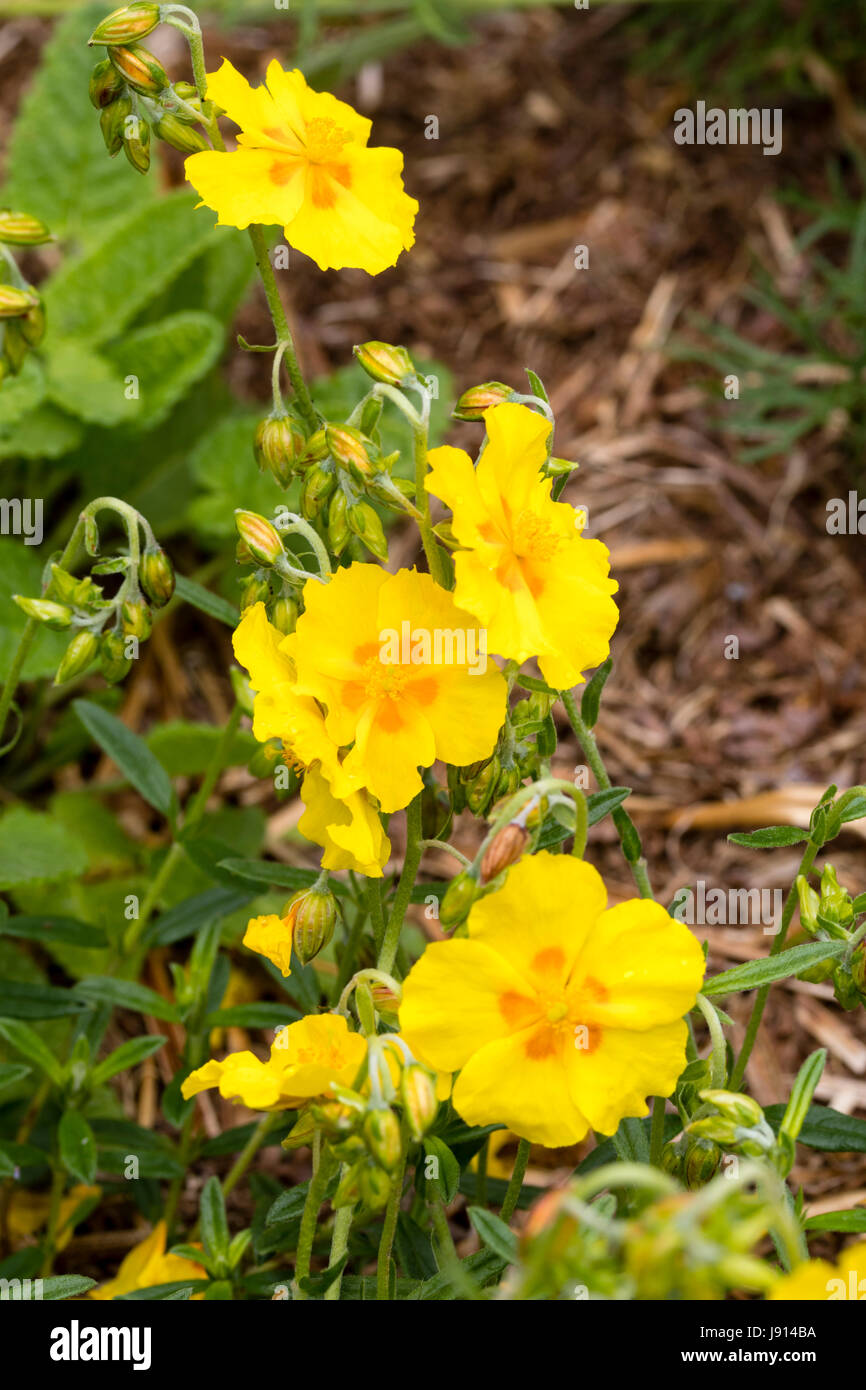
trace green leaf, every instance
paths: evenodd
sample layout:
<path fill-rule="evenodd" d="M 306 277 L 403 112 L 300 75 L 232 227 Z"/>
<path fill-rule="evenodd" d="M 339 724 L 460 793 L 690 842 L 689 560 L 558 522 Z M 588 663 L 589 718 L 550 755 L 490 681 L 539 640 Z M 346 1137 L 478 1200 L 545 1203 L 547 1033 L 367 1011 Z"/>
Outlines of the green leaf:
<path fill-rule="evenodd" d="M 277 1197 L 268 1210 L 265 1222 L 266 1226 L 271 1226 L 277 1223 L 300 1220 L 303 1211 L 309 1186 L 309 1182 L 302 1182 L 283 1192 Z"/>
<path fill-rule="evenodd" d="M 20 372 L 17 376 L 6 378 L 0 391 L 0 435 L 5 434 L 22 419 L 37 408 L 45 397 L 45 381 L 43 369 L 39 360 L 31 356 L 26 358 Z"/>
<path fill-rule="evenodd" d="M 779 1133 L 789 1136 L 793 1141 L 797 1139 L 807 1116 L 817 1084 L 821 1078 L 827 1059 L 826 1049 L 819 1049 L 812 1053 L 801 1066 L 791 1091 Z"/>
<path fill-rule="evenodd" d="M 176 575 L 175 593 L 178 597 L 203 612 L 232 628 L 236 627 L 240 620 L 240 614 L 237 608 L 221 597 L 204 588 L 193 580 L 181 575 Z"/>
<path fill-rule="evenodd" d="M 727 838 L 729 842 L 756 849 L 785 847 L 809 841 L 809 832 L 795 826 L 771 826 L 751 832 L 729 834 Z"/>
<path fill-rule="evenodd" d="M 339 1260 L 322 1272 L 301 1278 L 298 1282 L 301 1289 L 313 1298 L 320 1298 L 340 1275 L 348 1262 L 348 1254 L 344 1254 Z"/>
<path fill-rule="evenodd" d="M 0 436 L 0 458 L 35 459 L 41 462 L 58 458 L 76 448 L 82 441 L 84 432 L 81 423 L 50 403 L 45 402 L 34 411 L 26 416 L 7 432 Z"/>
<path fill-rule="evenodd" d="M 215 1175 L 207 1180 L 202 1191 L 200 1202 L 200 1215 L 202 1239 L 207 1252 L 219 1260 L 227 1259 L 230 1239 L 224 1200 L 219 1178 Z"/>
<path fill-rule="evenodd" d="M 2 1062 L 0 1066 L 0 1092 L 7 1088 L 16 1084 L 31 1073 L 31 1068 L 19 1064 Z"/>
<path fill-rule="evenodd" d="M 160 1020 L 178 1022 L 180 1017 L 177 1007 L 167 1001 L 153 989 L 136 983 L 107 976 L 90 976 L 73 986 L 76 993 L 91 1003 L 106 1004 L 152 1016 Z"/>
<path fill-rule="evenodd" d="M 69 989 L 8 980 L 0 982 L 0 1016 L 7 1018 L 40 1020 L 70 1016 L 85 1011 L 87 1007 L 86 1003 L 75 998 Z"/>
<path fill-rule="evenodd" d="M 866 1153 L 866 1120 L 840 1112 L 824 1105 L 812 1104 L 798 1136 L 798 1142 L 821 1151 L 830 1152 L 851 1152 Z M 765 1114 L 772 1127 L 778 1131 L 782 1121 L 786 1107 L 782 1104 L 765 1107 Z"/>
<path fill-rule="evenodd" d="M 748 962 L 717 975 L 704 984 L 702 992 L 708 997 L 757 988 L 788 978 L 827 960 L 840 958 L 847 948 L 846 942 L 809 942 L 771 956 Z"/>
<path fill-rule="evenodd" d="M 471 1222 L 485 1246 L 507 1263 L 513 1263 L 517 1260 L 518 1240 L 516 1235 L 503 1220 L 480 1206 L 469 1206 L 468 1212 Z"/>
<path fill-rule="evenodd" d="M 846 1234 L 857 1234 L 866 1232 L 866 1207 L 861 1207 L 828 1212 L 807 1218 L 804 1224 L 805 1231 L 815 1231 L 832 1232 Z"/>
<path fill-rule="evenodd" d="M 138 1065 L 161 1048 L 167 1040 L 166 1036 L 157 1034 L 133 1038 L 123 1043 L 93 1069 L 91 1076 L 91 1086 L 96 1087 L 102 1085 L 119 1072 Z"/>
<path fill-rule="evenodd" d="M 48 1301 L 59 1301 L 80 1298 L 96 1285 L 96 1281 L 87 1277 L 75 1275 L 61 1275 L 48 1278 L 42 1281 L 42 1299 Z"/>
<path fill-rule="evenodd" d="M 78 717 L 91 736 L 116 764 L 120 770 L 144 799 L 168 818 L 172 816 L 175 804 L 174 794 L 169 777 L 160 763 L 141 738 L 130 730 L 117 718 L 99 705 L 80 699 L 72 703 Z"/>
<path fill-rule="evenodd" d="M 176 720 L 156 726 L 147 737 L 147 745 L 163 765 L 170 777 L 199 775 L 205 772 L 223 735 L 223 731 L 212 725 Z M 239 730 L 234 735 L 228 748 L 223 752 L 222 763 L 224 767 L 246 764 L 259 746 L 251 733 Z"/>
<path fill-rule="evenodd" d="M 317 870 L 308 870 L 269 861 L 261 861 L 227 858 L 220 861 L 218 867 L 235 877 L 264 885 L 270 885 L 295 891 L 311 886 L 319 876 Z M 331 891 L 337 896 L 345 896 L 347 892 L 345 885 L 332 878 L 329 885 Z"/>
<path fill-rule="evenodd" d="M 68 1110 L 62 1115 L 58 1128 L 58 1138 L 60 1159 L 69 1174 L 78 1181 L 87 1185 L 92 1184 L 96 1171 L 96 1144 L 92 1129 L 82 1114 L 75 1110 Z"/>
<path fill-rule="evenodd" d="M 147 940 L 150 945 L 169 945 L 193 935 L 214 920 L 223 920 L 251 900 L 254 892 L 218 886 L 187 899 L 160 916 L 147 934 Z"/>
<path fill-rule="evenodd" d="M 117 217 L 118 210 L 136 208 L 154 198 L 154 179 L 140 178 L 123 157 L 114 162 L 108 157 L 99 126 L 99 118 L 88 98 L 88 80 L 98 54 L 86 46 L 89 33 L 108 8 L 102 2 L 77 8 L 57 24 L 43 49 L 41 66 L 24 96 L 9 142 L 6 180 L 2 203 L 20 208 L 42 219 L 57 235 L 82 239 L 100 235 L 105 221 Z"/>
<path fill-rule="evenodd" d="M 22 806 L 13 806 L 4 812 L 0 821 L 0 891 L 81 875 L 87 867 L 87 858 L 78 840 L 66 829 L 45 813 L 32 811 Z"/>
<path fill-rule="evenodd" d="M 268 1001 L 237 1005 L 217 1010 L 207 1015 L 203 1025 L 205 1029 L 231 1027 L 275 1029 L 297 1020 L 303 1016 L 299 1011 L 288 1005 Z"/>
<path fill-rule="evenodd" d="M 52 342 L 47 362 L 47 391 L 49 399 L 68 413 L 85 422 L 109 427 L 134 420 L 138 412 L 139 401 L 126 399 L 123 379 L 105 357 L 86 348 L 80 342 Z"/>
<path fill-rule="evenodd" d="M 137 429 L 151 429 L 161 422 L 194 384 L 214 365 L 222 350 L 224 339 L 223 328 L 217 319 L 204 312 L 186 311 L 127 333 L 116 343 L 105 349 L 105 359 L 123 383 L 133 377 L 137 379 L 138 397 L 133 403 L 137 408 L 132 416 Z"/>
<path fill-rule="evenodd" d="M 104 948 L 107 944 L 105 933 L 96 927 L 73 918 L 47 915 L 41 916 L 19 915 L 0 919 L 0 934 L 23 939 L 37 941 L 50 946 L 58 944 L 71 945 L 87 948 Z"/>
<path fill-rule="evenodd" d="M 460 1179 L 460 1168 L 456 1158 L 448 1146 L 438 1136 L 428 1136 L 424 1141 L 424 1149 L 428 1158 L 434 1158 L 438 1164 L 438 1183 L 446 1205 L 453 1201 L 458 1190 Z"/>
<path fill-rule="evenodd" d="M 55 1085 L 61 1084 L 63 1075 L 60 1065 L 37 1033 L 25 1023 L 14 1020 L 0 1018 L 0 1036 L 16 1051 L 33 1063 L 48 1076 Z"/>
<path fill-rule="evenodd" d="M 192 260 L 214 243 L 214 223 L 208 212 L 195 212 L 196 195 L 179 191 L 143 208 L 136 208 L 113 225 L 108 236 L 85 254 L 68 260 L 44 287 L 44 302 L 53 334 L 58 338 L 73 338 L 96 347 L 118 337 L 128 323 L 135 321 L 146 306 L 167 287 Z"/>
<path fill-rule="evenodd" d="M 621 1160 L 648 1164 L 650 1153 L 648 1128 L 638 1118 L 626 1118 L 621 1121 L 616 1133 L 612 1137 L 612 1143 L 617 1155 Z"/>
<path fill-rule="evenodd" d="M 252 466 L 253 456 L 252 442 L 260 412 L 229 416 L 222 420 L 202 436 L 190 456 L 190 469 L 202 492 L 189 509 L 190 518 L 197 531 L 209 542 L 222 541 L 235 536 L 234 510 L 241 507 L 269 517 L 279 505 L 296 505 L 300 490 L 295 486 L 287 495 L 267 470 L 262 472 Z"/>
<path fill-rule="evenodd" d="M 597 722 L 601 698 L 605 684 L 610 674 L 612 667 L 612 657 L 608 657 L 606 661 L 597 669 L 586 686 L 581 701 L 581 718 L 591 730 Z"/>

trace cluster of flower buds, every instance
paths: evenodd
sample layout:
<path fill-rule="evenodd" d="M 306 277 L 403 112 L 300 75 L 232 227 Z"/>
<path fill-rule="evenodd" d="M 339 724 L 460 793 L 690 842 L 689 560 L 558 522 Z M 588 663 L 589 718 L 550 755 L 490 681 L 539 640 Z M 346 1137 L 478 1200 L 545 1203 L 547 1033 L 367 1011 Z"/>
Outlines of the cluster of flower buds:
<path fill-rule="evenodd" d="M 239 537 L 236 552 L 237 564 L 254 566 L 253 570 L 239 581 L 241 586 L 240 606 L 241 612 L 259 602 L 265 603 L 270 623 L 286 636 L 295 630 L 300 611 L 297 592 L 289 581 L 291 564 L 278 531 L 268 519 L 256 513 L 238 510 L 235 517 Z"/>
<path fill-rule="evenodd" d="M 39 345 L 45 333 L 45 314 L 41 298 L 37 290 L 24 279 L 7 247 L 28 248 L 44 244 L 53 240 L 51 233 L 42 222 L 28 214 L 8 209 L 0 209 L 0 273 L 11 277 L 8 282 L 0 281 L 0 385 L 7 375 L 17 375 L 28 353 Z"/>
<path fill-rule="evenodd" d="M 777 1208 L 768 1191 L 754 1192 L 747 1183 L 729 1181 L 721 1174 L 699 1194 L 672 1188 L 623 1218 L 613 1192 L 586 1198 L 588 1179 L 575 1179 L 565 1188 L 547 1193 L 533 1207 L 520 1238 L 518 1261 L 506 1277 L 499 1296 L 511 1301 L 595 1299 L 638 1300 L 721 1299 L 734 1290 L 765 1291 L 776 1277 L 772 1268 L 751 1253 L 774 1222 Z M 602 1172 L 614 1175 L 613 1165 Z"/>
<path fill-rule="evenodd" d="M 72 632 L 72 636 L 55 674 L 54 683 L 60 685 L 81 676 L 96 662 L 107 683 L 115 684 L 127 676 L 141 643 L 149 638 L 152 628 L 152 606 L 163 607 L 174 592 L 174 571 L 166 553 L 156 543 L 150 543 L 135 569 L 127 556 L 118 556 L 96 563 L 88 575 L 77 577 L 53 561 L 49 563 L 43 596 L 36 598 L 13 594 L 14 601 L 28 617 L 52 629 Z M 124 581 L 115 597 L 107 599 L 92 575 L 124 573 Z"/>
<path fill-rule="evenodd" d="M 799 974 L 798 978 L 815 983 L 831 978 L 837 1000 L 847 1011 L 866 1003 L 866 941 L 856 938 L 857 920 L 866 910 L 866 894 L 855 899 L 839 884 L 834 866 L 827 863 L 822 871 L 818 893 L 809 885 L 808 878 L 802 875 L 796 881 L 802 926 L 817 940 L 850 942 L 850 949 L 840 958 L 832 957 Z"/>
<path fill-rule="evenodd" d="M 106 47 L 107 57 L 95 65 L 88 88 L 92 104 L 100 113 L 100 125 L 107 149 L 112 158 L 122 149 L 133 168 L 145 174 L 150 166 L 151 134 L 186 155 L 210 148 L 196 125 L 210 123 L 217 111 L 211 102 L 201 103 L 196 88 L 188 82 L 171 83 L 161 63 L 140 42 L 161 24 L 160 6 L 147 0 L 138 0 L 108 15 L 96 28 L 88 42 Z"/>
<path fill-rule="evenodd" d="M 449 786 L 455 813 L 468 809 L 476 816 L 485 817 L 496 802 L 515 793 L 522 783 L 522 772 L 520 766 L 513 758 L 495 753 L 489 758 L 464 767 L 448 768 Z"/>

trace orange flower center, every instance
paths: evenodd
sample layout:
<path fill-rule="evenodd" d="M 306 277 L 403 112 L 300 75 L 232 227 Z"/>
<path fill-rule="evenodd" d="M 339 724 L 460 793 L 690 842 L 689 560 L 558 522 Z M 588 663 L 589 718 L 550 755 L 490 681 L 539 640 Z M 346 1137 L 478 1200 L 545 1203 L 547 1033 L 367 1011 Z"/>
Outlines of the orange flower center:
<path fill-rule="evenodd" d="M 344 702 L 354 710 L 369 702 L 378 704 L 377 720 L 385 729 L 393 731 L 401 727 L 404 721 L 399 707 L 408 696 L 416 705 L 427 705 L 435 698 L 438 686 L 434 677 L 423 674 L 423 667 L 382 661 L 378 644 L 368 643 L 355 648 L 354 659 L 364 668 L 360 679 L 347 683 L 344 689 Z"/>
<path fill-rule="evenodd" d="M 571 1047 L 579 1053 L 590 1054 L 596 1050 L 602 1038 L 602 1028 L 592 1017 L 594 1004 L 604 1001 L 608 994 L 604 985 L 593 977 L 585 977 L 578 987 L 562 979 L 564 954 L 559 946 L 541 950 L 532 960 L 529 972 L 533 987 L 531 996 L 506 990 L 499 998 L 499 1010 L 511 1032 L 526 1032 L 524 1051 L 528 1060 L 539 1060 L 563 1053 Z"/>
<path fill-rule="evenodd" d="M 545 519 L 532 511 L 521 511 L 513 525 L 513 551 L 518 557 L 543 562 L 549 561 L 560 547 L 561 539 Z"/>

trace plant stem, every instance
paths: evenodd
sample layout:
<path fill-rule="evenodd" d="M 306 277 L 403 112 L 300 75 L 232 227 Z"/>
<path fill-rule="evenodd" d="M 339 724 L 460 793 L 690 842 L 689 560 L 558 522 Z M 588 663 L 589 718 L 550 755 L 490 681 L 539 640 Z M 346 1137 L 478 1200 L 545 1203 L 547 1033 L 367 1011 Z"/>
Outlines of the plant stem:
<path fill-rule="evenodd" d="M 43 1261 L 39 1276 L 45 1278 L 50 1276 L 56 1251 L 57 1229 L 63 1190 L 65 1183 L 65 1173 L 58 1157 L 55 1157 L 54 1167 L 50 1192 L 50 1206 L 46 1232 Z"/>
<path fill-rule="evenodd" d="M 465 1268 L 457 1252 L 448 1222 L 444 1199 L 440 1196 L 429 1208 L 436 1237 L 436 1258 L 441 1271 L 449 1277 L 456 1290 L 462 1291 L 467 1300 L 476 1301 L 479 1293 Z"/>
<path fill-rule="evenodd" d="M 418 793 L 408 806 L 406 816 L 407 838 L 404 865 L 389 918 L 377 964 L 377 968 L 389 974 L 393 972 L 401 930 L 406 910 L 410 901 L 422 854 L 421 842 L 422 836 L 422 794 Z"/>
<path fill-rule="evenodd" d="M 260 276 L 278 340 L 283 351 L 283 356 L 293 388 L 298 407 L 308 427 L 313 431 L 317 429 L 319 420 L 297 358 L 293 337 L 280 296 L 272 265 L 269 257 L 262 225 L 252 224 L 248 230 Z"/>
<path fill-rule="evenodd" d="M 655 1097 L 653 1101 L 650 1142 L 650 1163 L 657 1167 L 661 1167 L 661 1158 L 664 1142 L 666 1103 L 663 1097 Z"/>
<path fill-rule="evenodd" d="M 401 1202 L 406 1161 L 406 1149 L 404 1144 L 400 1162 L 392 1178 L 392 1184 L 385 1212 L 378 1251 L 377 1266 L 377 1300 L 388 1300 L 390 1292 L 390 1269 L 393 1244 Z"/>
<path fill-rule="evenodd" d="M 509 1183 L 500 1213 L 500 1218 L 507 1224 L 510 1220 L 516 1207 L 522 1188 L 530 1153 L 531 1145 L 529 1141 L 521 1138 L 519 1143 L 513 1171 Z"/>
<path fill-rule="evenodd" d="M 329 1268 L 337 1263 L 347 1251 L 350 1232 L 355 1211 L 355 1207 L 350 1205 L 339 1209 L 336 1214 L 329 1258 Z M 325 1301 L 338 1301 L 340 1297 L 342 1270 L 326 1290 L 324 1296 Z"/>
<path fill-rule="evenodd" d="M 304 1301 L 309 1299 L 309 1295 L 300 1287 L 300 1280 L 309 1277 L 313 1244 L 317 1226 L 317 1220 L 334 1167 L 334 1161 L 330 1152 L 327 1148 L 321 1154 L 315 1171 L 311 1177 L 302 1216 L 296 1259 L 294 1296 L 296 1300 Z"/>
<path fill-rule="evenodd" d="M 732 1091 L 738 1090 L 744 1079 L 747 1065 L 757 1037 L 770 988 L 768 984 L 758 990 L 746 1030 L 741 1050 L 731 1075 L 729 1087 Z M 796 880 L 800 875 L 806 876 L 811 868 L 819 848 L 810 840 L 803 854 L 797 873 L 786 898 L 779 927 L 769 952 L 770 957 L 776 955 L 783 947 L 797 901 Z"/>
<path fill-rule="evenodd" d="M 439 545 L 432 527 L 429 498 L 426 487 L 428 444 L 428 427 L 426 417 L 420 427 L 413 429 L 415 473 L 415 505 L 419 514 L 418 524 L 430 574 L 443 588 L 451 588 L 450 567 L 445 554 Z"/>
<path fill-rule="evenodd" d="M 228 1195 L 237 1184 L 246 1171 L 258 1151 L 263 1145 L 265 1140 L 279 1117 L 273 1113 L 267 1113 L 259 1122 L 238 1156 L 222 1183 L 222 1192 L 224 1197 Z"/>
<path fill-rule="evenodd" d="M 711 1001 L 702 994 L 698 994 L 696 1003 L 706 1022 L 711 1036 L 712 1047 L 710 1059 L 711 1063 L 711 1086 L 715 1089 L 725 1089 L 727 1077 L 727 1047 L 722 1024 L 717 1011 Z"/>

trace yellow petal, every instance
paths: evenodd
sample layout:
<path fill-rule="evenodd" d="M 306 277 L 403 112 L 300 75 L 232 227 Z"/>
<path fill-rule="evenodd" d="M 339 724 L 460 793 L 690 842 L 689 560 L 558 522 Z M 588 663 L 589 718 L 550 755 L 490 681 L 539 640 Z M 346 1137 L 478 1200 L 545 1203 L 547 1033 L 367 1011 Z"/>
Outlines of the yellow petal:
<path fill-rule="evenodd" d="M 279 969 L 284 977 L 288 977 L 291 973 L 290 967 L 292 946 L 292 928 L 281 918 L 274 914 L 257 916 L 249 921 L 243 939 L 243 944 L 249 949 L 266 957 Z"/>
<path fill-rule="evenodd" d="M 609 1136 L 615 1132 L 622 1118 L 643 1116 L 648 1113 L 647 1096 L 670 1096 L 686 1063 L 686 1042 L 688 1030 L 683 1020 L 638 1032 L 605 1027 L 589 1032 L 589 1047 L 585 1046 L 586 1038 L 576 1034 L 565 1053 L 571 1095 L 594 1129 Z"/>
<path fill-rule="evenodd" d="M 528 1062 L 526 1054 L 526 1033 L 519 1033 L 483 1046 L 466 1064 L 455 1083 L 452 1100 L 457 1111 L 468 1124 L 479 1125 L 501 1122 L 522 1138 L 551 1147 L 571 1145 L 584 1138 L 590 1125 L 570 1094 L 566 1069 L 560 1051 Z"/>
<path fill-rule="evenodd" d="M 282 225 L 294 219 L 302 205 L 305 194 L 306 163 L 267 149 L 245 147 L 231 152 L 203 151 L 190 155 L 185 162 L 186 177 L 199 195 L 203 203 L 218 214 L 218 223 L 244 229 L 254 223 Z"/>
<path fill-rule="evenodd" d="M 321 867 L 332 870 L 351 869 L 370 877 L 382 877 L 382 870 L 390 854 L 390 843 L 384 832 L 378 812 L 365 791 L 356 792 L 343 799 L 335 798 L 331 785 L 318 768 L 314 767 L 307 772 L 302 783 L 301 796 L 306 809 L 298 824 L 300 832 L 325 850 Z"/>

